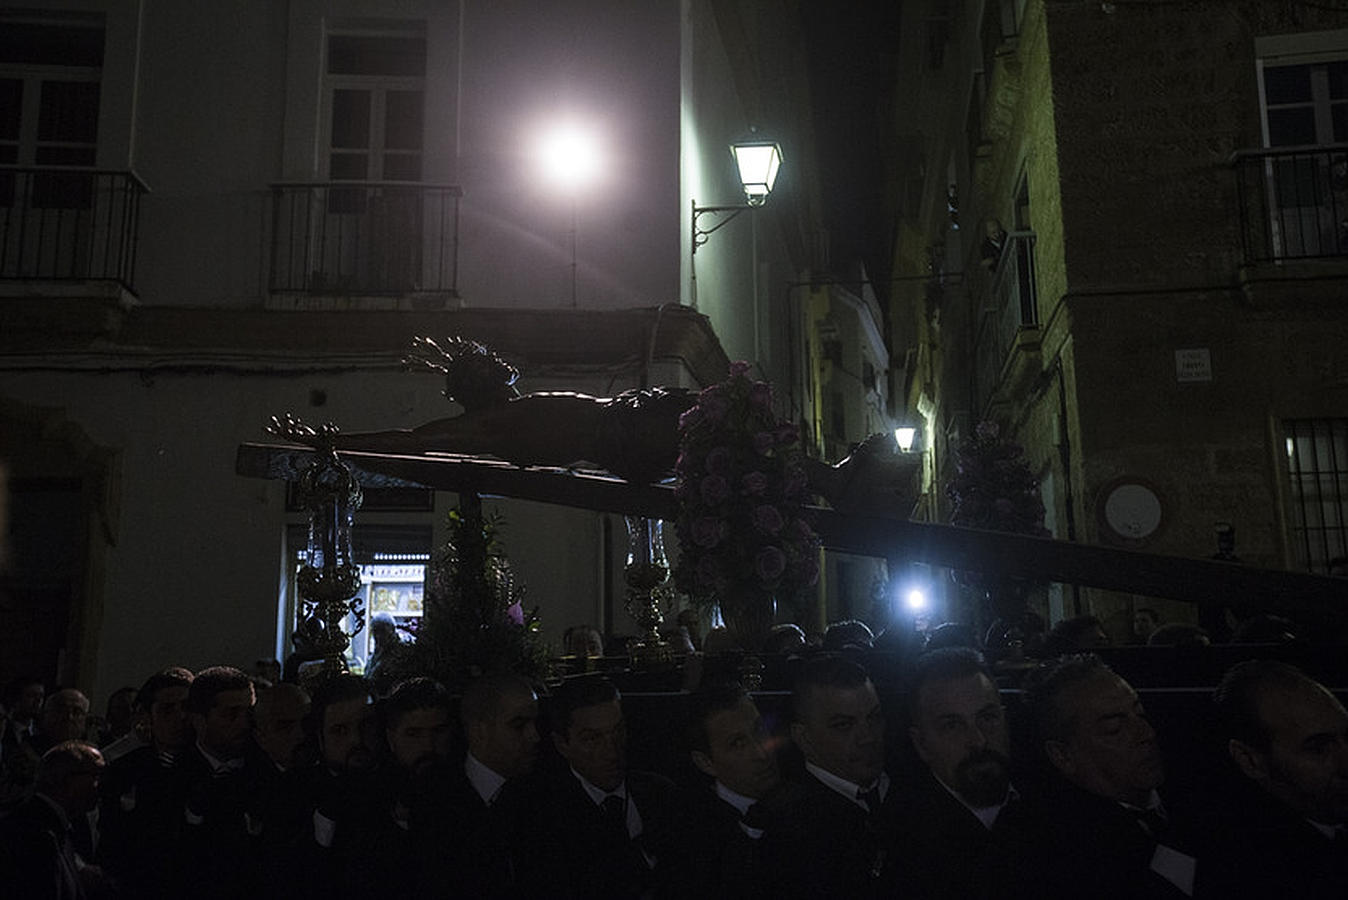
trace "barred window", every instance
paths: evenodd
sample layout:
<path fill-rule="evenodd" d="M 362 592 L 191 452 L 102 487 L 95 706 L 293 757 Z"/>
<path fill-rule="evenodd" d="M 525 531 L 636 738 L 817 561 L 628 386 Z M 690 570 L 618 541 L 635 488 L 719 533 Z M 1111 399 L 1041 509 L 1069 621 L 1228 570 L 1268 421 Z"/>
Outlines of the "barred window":
<path fill-rule="evenodd" d="M 1348 554 L 1348 418 L 1286 420 L 1284 424 L 1290 481 L 1290 507 L 1289 514 L 1292 550 L 1301 566 L 1310 571 L 1327 575 L 1330 561 Z"/>

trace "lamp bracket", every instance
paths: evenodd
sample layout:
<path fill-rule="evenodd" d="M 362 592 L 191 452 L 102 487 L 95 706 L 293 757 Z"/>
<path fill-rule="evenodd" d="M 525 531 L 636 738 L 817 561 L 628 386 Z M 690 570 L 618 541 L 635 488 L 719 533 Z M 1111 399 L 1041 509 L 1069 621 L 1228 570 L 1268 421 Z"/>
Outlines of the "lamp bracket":
<path fill-rule="evenodd" d="M 728 223 L 745 210 L 753 209 L 762 204 L 723 205 L 699 207 L 693 200 L 691 224 L 692 254 L 696 254 L 697 248 L 706 243 L 710 235 Z M 725 216 L 708 228 L 703 229 L 698 227 L 698 221 L 700 216 L 707 213 Z"/>

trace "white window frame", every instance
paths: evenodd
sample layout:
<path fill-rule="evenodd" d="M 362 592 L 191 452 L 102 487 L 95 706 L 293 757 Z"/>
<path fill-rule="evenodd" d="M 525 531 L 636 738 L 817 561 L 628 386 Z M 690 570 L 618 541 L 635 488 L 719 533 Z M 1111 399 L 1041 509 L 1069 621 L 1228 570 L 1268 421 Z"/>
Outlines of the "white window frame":
<path fill-rule="evenodd" d="M 327 72 L 330 41 L 333 37 L 408 37 L 426 41 L 426 34 L 416 30 L 371 30 L 339 28 L 327 32 L 324 37 L 322 59 L 323 78 L 318 139 L 320 150 L 319 168 L 320 180 L 331 181 L 331 156 L 352 148 L 334 148 L 332 144 L 333 98 L 337 90 L 369 91 L 371 96 L 369 146 L 367 150 L 369 161 L 365 181 L 385 181 L 385 154 L 386 103 L 389 92 L 406 91 L 421 92 L 423 107 L 423 133 L 417 155 L 421 161 L 421 181 L 424 177 L 426 139 L 424 127 L 425 118 L 426 76 L 332 74 Z M 406 151 L 398 150 L 396 155 L 411 155 Z"/>

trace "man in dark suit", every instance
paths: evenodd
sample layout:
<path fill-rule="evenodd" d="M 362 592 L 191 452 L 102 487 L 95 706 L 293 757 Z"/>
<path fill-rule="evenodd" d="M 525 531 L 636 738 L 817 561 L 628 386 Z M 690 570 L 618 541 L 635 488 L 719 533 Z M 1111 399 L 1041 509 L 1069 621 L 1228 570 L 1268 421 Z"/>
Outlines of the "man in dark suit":
<path fill-rule="evenodd" d="M 110 761 L 103 778 L 99 822 L 101 837 L 98 853 L 100 862 L 118 880 L 126 897 L 159 897 L 171 893 L 176 864 L 178 834 L 184 825 L 174 766 L 177 758 L 193 739 L 186 707 L 192 672 L 172 666 L 150 676 L 136 694 L 135 709 L 144 720 L 149 742 Z"/>
<path fill-rule="evenodd" d="M 241 774 L 245 782 L 245 822 L 254 841 L 250 861 L 256 872 L 254 882 L 263 897 L 281 895 L 272 889 L 282 884 L 291 871 L 293 846 L 312 826 L 307 789 L 312 780 L 313 754 L 303 727 L 312 703 L 306 690 L 292 683 L 280 682 L 257 690 L 257 699 L 251 711 L 250 744 Z"/>
<path fill-rule="evenodd" d="M 780 784 L 780 771 L 774 742 L 755 703 L 738 682 L 722 682 L 703 687 L 688 699 L 687 734 L 690 758 L 697 770 L 709 779 L 683 795 L 677 825 L 677 862 L 672 866 L 670 889 L 675 897 L 730 895 L 747 898 L 761 895 L 763 889 L 758 859 L 758 842 L 763 832 L 753 824 L 754 805 Z"/>
<path fill-rule="evenodd" d="M 243 895 L 251 889 L 252 828 L 248 818 L 249 784 L 242 774 L 250 744 L 250 711 L 256 699 L 252 680 L 243 672 L 233 667 L 215 666 L 196 673 L 188 689 L 187 709 L 196 739 L 174 761 L 183 822 L 179 885 L 184 895 L 225 898 Z"/>
<path fill-rule="evenodd" d="M 317 740 L 318 765 L 301 772 L 305 802 L 304 827 L 289 852 L 293 867 L 279 890 L 272 895 L 289 897 L 328 897 L 345 893 L 348 865 L 359 865 L 364 851 L 362 822 L 381 816 L 382 796 L 376 774 L 379 735 L 377 714 L 370 685 L 359 675 L 343 674 L 323 678 L 314 686 L 310 711 L 310 727 Z"/>
<path fill-rule="evenodd" d="M 1057 658 L 1031 674 L 1024 684 L 1039 743 L 1051 770 L 1043 803 L 1037 811 L 1034 846 L 1040 855 L 1030 863 L 1041 881 L 1041 896 L 1053 898 L 1097 898 L 1180 897 L 1192 894 L 1196 864 L 1188 841 L 1172 821 L 1158 791 L 1166 771 L 1156 736 L 1135 690 L 1094 654 L 1077 654 Z"/>
<path fill-rule="evenodd" d="M 1027 833 L 1019 820 L 1023 804 L 1011 781 L 1010 743 L 1006 717 L 998 689 L 980 653 L 968 647 L 953 647 L 928 652 L 917 659 L 907 689 L 908 732 L 915 754 L 924 766 L 900 782 L 905 802 L 896 812 L 896 828 L 900 837 L 889 856 L 885 876 L 896 895 L 908 898 L 1014 898 L 1032 895 L 1018 865 Z"/>
<path fill-rule="evenodd" d="M 532 851 L 522 843 L 524 816 L 530 812 L 532 794 L 526 781 L 538 756 L 538 699 L 528 681 L 509 672 L 487 673 L 468 684 L 461 702 L 460 717 L 467 743 L 467 752 L 461 761 L 437 769 L 432 775 L 425 802 L 413 808 L 413 828 L 427 866 L 427 882 L 419 896 L 470 896 L 485 899 L 522 897 L 520 857 Z"/>
<path fill-rule="evenodd" d="M 402 680 L 379 705 L 387 753 L 376 777 L 376 808 L 373 815 L 354 818 L 345 824 L 353 833 L 357 855 L 347 857 L 346 892 L 361 896 L 383 893 L 395 896 L 421 896 L 423 854 L 412 832 L 414 808 L 426 800 L 432 772 L 448 763 L 451 754 L 452 724 L 449 693 L 442 684 L 425 676 Z"/>
<path fill-rule="evenodd" d="M 885 719 L 875 687 L 862 667 L 843 657 L 827 656 L 814 658 L 801 667 L 794 686 L 791 738 L 805 758 L 805 773 L 767 796 L 759 805 L 756 818 L 764 830 L 761 848 L 764 880 L 772 897 L 877 896 L 889 841 L 885 836 L 896 800 L 890 789 L 890 777 L 885 770 Z"/>
<path fill-rule="evenodd" d="M 1348 712 L 1331 692 L 1297 668 L 1277 661 L 1253 660 L 1238 664 L 1226 673 L 1214 696 L 1226 749 L 1238 773 L 1227 794 L 1212 805 L 1221 812 L 1211 818 L 1212 844 L 1200 855 L 1196 896 L 1216 898 L 1296 897 L 1305 899 L 1348 897 Z"/>
<path fill-rule="evenodd" d="M 72 826 L 94 808 L 97 802 L 99 781 L 104 767 L 102 756 L 93 746 L 76 741 L 67 741 L 49 749 L 40 760 L 34 794 L 0 821 L 0 885 L 8 896 L 50 900 L 78 900 L 97 895 L 107 887 L 101 872 L 81 857 L 76 848 Z"/>
<path fill-rule="evenodd" d="M 626 757 L 626 725 L 617 688 L 603 676 L 583 676 L 566 681 L 554 692 L 550 708 L 553 742 L 566 767 L 547 778 L 530 827 L 532 850 L 528 878 L 531 895 L 559 898 L 639 898 L 653 896 L 658 882 L 657 867 L 669 861 L 675 798 L 673 783 L 663 776 L 628 769 Z"/>
<path fill-rule="evenodd" d="M 45 699 L 45 688 L 41 680 L 28 676 L 21 676 L 5 684 L 2 697 L 4 712 L 0 716 L 0 815 L 22 802 L 31 793 L 40 754 L 33 749 L 33 742 L 37 732 L 37 723 Z"/>

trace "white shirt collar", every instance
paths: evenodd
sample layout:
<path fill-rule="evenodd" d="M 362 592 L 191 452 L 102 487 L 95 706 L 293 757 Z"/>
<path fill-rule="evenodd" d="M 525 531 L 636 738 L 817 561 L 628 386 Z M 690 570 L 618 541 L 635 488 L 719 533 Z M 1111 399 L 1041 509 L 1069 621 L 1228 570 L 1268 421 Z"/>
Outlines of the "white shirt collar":
<path fill-rule="evenodd" d="M 745 815 L 749 807 L 756 802 L 754 799 L 735 792 L 718 780 L 715 783 L 715 791 L 718 797 L 732 806 L 739 812 L 741 816 Z"/>
<path fill-rule="evenodd" d="M 1149 794 L 1145 805 L 1139 807 L 1124 801 L 1118 801 L 1121 806 L 1131 811 L 1156 812 L 1164 816 L 1166 813 L 1163 802 L 1157 790 L 1153 788 Z"/>
<path fill-rule="evenodd" d="M 242 758 L 230 759 L 222 759 L 209 751 L 198 741 L 195 746 L 211 768 L 213 773 L 218 773 L 226 771 L 235 771 L 242 767 L 243 763 Z"/>
<path fill-rule="evenodd" d="M 994 825 L 999 814 L 1011 800 L 1020 797 L 1014 785 L 1008 785 L 1007 794 L 1001 802 L 991 806 L 977 807 L 970 804 L 956 791 L 948 785 L 933 772 L 933 777 L 946 791 L 980 821 L 986 829 L 991 830 Z"/>
<path fill-rule="evenodd" d="M 470 784 L 486 805 L 491 805 L 507 779 L 476 758 L 470 751 L 466 756 L 464 766 L 465 774 Z"/>
<path fill-rule="evenodd" d="M 1330 825 L 1308 818 L 1306 821 L 1310 823 L 1313 827 L 1331 841 L 1335 839 L 1338 833 L 1348 826 L 1340 825 L 1338 826 Z"/>
<path fill-rule="evenodd" d="M 607 796 L 618 796 L 626 800 L 627 796 L 625 780 L 614 789 L 610 791 L 606 791 L 594 785 L 578 773 L 575 769 L 571 767 L 571 773 L 580 783 L 585 792 L 596 805 L 600 805 Z"/>
<path fill-rule="evenodd" d="M 808 772 L 828 787 L 854 803 L 861 809 L 869 811 L 866 805 L 857 796 L 864 788 L 807 761 L 804 766 Z M 882 802 L 887 795 L 890 781 L 889 776 L 883 770 L 878 779 L 866 789 L 878 788 Z"/>

